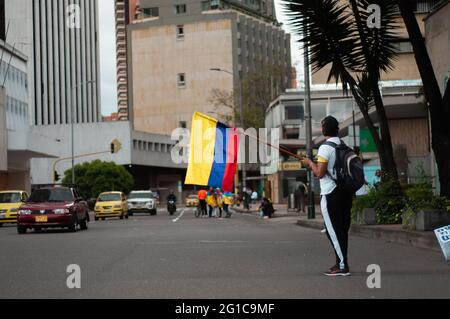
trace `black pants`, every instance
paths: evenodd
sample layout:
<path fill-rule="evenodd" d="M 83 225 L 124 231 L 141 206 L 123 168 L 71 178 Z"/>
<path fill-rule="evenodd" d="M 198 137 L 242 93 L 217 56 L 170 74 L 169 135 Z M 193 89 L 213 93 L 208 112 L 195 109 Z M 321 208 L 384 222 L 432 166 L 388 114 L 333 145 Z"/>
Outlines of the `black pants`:
<path fill-rule="evenodd" d="M 348 261 L 347 257 L 348 253 L 348 234 L 351 223 L 351 211 L 353 199 L 353 195 L 345 193 L 336 188 L 333 192 L 325 196 L 322 196 L 321 203 L 321 208 L 325 224 L 327 231 L 327 235 L 334 249 L 336 256 L 336 265 L 342 269 L 347 268 L 348 266 Z"/>
<path fill-rule="evenodd" d="M 208 215 L 207 214 L 207 207 L 206 202 L 205 200 L 201 200 L 199 201 L 200 205 L 201 215 L 204 216 Z"/>

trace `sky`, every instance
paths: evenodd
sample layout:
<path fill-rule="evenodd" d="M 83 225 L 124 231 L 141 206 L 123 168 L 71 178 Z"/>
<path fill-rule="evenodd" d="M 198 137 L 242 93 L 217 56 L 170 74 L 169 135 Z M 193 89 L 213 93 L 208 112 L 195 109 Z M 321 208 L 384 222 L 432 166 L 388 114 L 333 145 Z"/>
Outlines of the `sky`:
<path fill-rule="evenodd" d="M 114 0 L 101 0 L 99 3 L 100 47 L 101 89 L 102 111 L 103 115 L 108 115 L 117 111 L 116 75 L 116 64 L 115 25 Z M 298 78 L 299 85 L 302 73 L 302 60 L 300 52 L 300 47 L 297 42 L 298 37 L 292 36 L 292 33 L 287 24 L 286 18 L 281 9 L 281 0 L 275 0 L 278 20 L 284 24 L 283 28 L 286 32 L 291 33 L 292 65 L 297 68 Z"/>

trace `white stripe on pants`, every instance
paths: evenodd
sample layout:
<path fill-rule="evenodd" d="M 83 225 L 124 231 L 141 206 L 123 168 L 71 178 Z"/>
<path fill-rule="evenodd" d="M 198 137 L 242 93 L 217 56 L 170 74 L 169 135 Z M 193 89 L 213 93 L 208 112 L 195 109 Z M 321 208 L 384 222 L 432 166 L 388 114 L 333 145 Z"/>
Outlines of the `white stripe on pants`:
<path fill-rule="evenodd" d="M 321 201 L 321 208 L 323 217 L 326 227 L 328 234 L 330 237 L 332 241 L 335 250 L 340 260 L 340 268 L 343 269 L 345 268 L 345 262 L 340 245 L 338 240 L 334 229 L 330 218 L 328 209 L 327 204 L 327 199 L 325 195 L 323 195 Z"/>

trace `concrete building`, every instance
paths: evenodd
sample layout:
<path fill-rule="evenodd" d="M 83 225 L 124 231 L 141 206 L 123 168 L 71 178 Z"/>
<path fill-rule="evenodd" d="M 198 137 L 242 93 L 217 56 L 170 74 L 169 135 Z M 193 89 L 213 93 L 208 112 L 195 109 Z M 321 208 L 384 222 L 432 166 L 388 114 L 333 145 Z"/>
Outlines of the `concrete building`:
<path fill-rule="evenodd" d="M 190 127 L 192 114 L 196 111 L 217 115 L 232 112 L 225 109 L 218 111 L 211 102 L 211 96 L 214 89 L 224 90 L 229 92 L 239 90 L 242 81 L 249 73 L 258 71 L 264 65 L 274 65 L 291 71 L 290 36 L 284 32 L 276 19 L 273 1 L 212 1 L 190 0 L 183 1 L 165 0 L 140 0 L 140 18 L 128 26 L 128 61 L 128 93 L 129 111 L 135 130 L 160 134 L 170 134 L 177 127 Z M 287 75 L 284 79 L 272 79 L 276 88 L 278 83 L 283 82 L 284 87 L 289 87 L 290 79 Z M 215 72 L 210 69 L 220 69 L 225 72 Z"/>
<path fill-rule="evenodd" d="M 384 81 L 392 81 L 415 80 L 420 79 L 420 75 L 415 60 L 413 50 L 406 28 L 404 25 L 402 17 L 399 15 L 396 22 L 397 22 L 399 27 L 397 32 L 399 39 L 396 45 L 398 53 L 397 58 L 394 64 L 394 69 L 382 74 L 381 79 Z M 425 26 L 424 19 L 441 0 L 416 0 L 414 3 L 416 17 L 420 28 L 425 37 Z M 331 66 L 328 66 L 312 75 L 312 84 L 322 84 L 326 83 Z"/>
<path fill-rule="evenodd" d="M 29 120 L 31 125 L 58 125 L 70 123 L 71 119 L 71 107 L 74 106 L 74 123 L 89 123 L 101 121 L 100 98 L 99 56 L 98 31 L 98 4 L 96 0 L 65 0 L 61 1 L 43 0 L 5 0 L 5 23 L 8 28 L 7 41 L 25 54 L 28 58 L 28 64 Z"/>
<path fill-rule="evenodd" d="M 443 94 L 450 78 L 450 1 L 443 1 L 439 7 L 437 8 L 425 18 L 425 36 L 428 52 L 433 65 L 434 71 L 442 93 Z"/>
<path fill-rule="evenodd" d="M 24 54 L 2 40 L 0 40 L 0 87 L 0 190 L 7 189 L 20 189 L 29 190 L 31 185 L 30 170 L 30 160 L 33 158 L 46 158 L 53 157 L 52 152 L 47 153 L 42 150 L 38 144 L 50 144 L 53 138 L 40 134 L 35 134 L 31 132 L 29 124 L 28 82 L 27 67 L 27 58 Z"/>
<path fill-rule="evenodd" d="M 118 114 L 119 120 L 128 120 L 129 116 L 128 107 L 129 109 L 128 98 L 128 74 L 127 51 L 127 33 L 126 29 L 128 25 L 138 18 L 139 6 L 139 0 L 115 0 L 116 26 L 116 44 L 117 66 L 117 83 L 118 105 Z"/>

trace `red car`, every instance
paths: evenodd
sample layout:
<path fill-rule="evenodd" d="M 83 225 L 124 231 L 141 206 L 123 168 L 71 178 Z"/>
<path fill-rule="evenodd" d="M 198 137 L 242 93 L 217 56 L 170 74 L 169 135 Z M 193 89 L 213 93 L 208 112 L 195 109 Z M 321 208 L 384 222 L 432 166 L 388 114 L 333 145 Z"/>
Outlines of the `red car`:
<path fill-rule="evenodd" d="M 30 229 L 40 230 L 50 228 L 68 228 L 71 232 L 76 232 L 79 225 L 81 230 L 88 229 L 89 215 L 89 209 L 87 203 L 79 197 L 75 189 L 66 187 L 48 187 L 33 191 L 31 195 L 25 203 L 20 207 L 17 222 L 17 230 L 19 234 L 24 234 Z"/>

